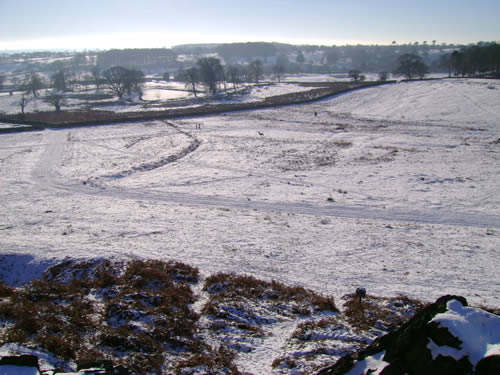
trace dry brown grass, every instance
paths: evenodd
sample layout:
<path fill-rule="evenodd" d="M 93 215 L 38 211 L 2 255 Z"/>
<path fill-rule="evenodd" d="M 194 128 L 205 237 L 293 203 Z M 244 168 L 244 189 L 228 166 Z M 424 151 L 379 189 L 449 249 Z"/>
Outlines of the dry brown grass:
<path fill-rule="evenodd" d="M 212 301 L 225 300 L 236 300 L 247 299 L 261 301 L 271 301 L 285 303 L 293 303 L 294 312 L 298 314 L 309 315 L 313 311 L 338 311 L 335 305 L 333 297 L 324 297 L 308 289 L 297 286 L 287 286 L 274 280 L 270 282 L 259 280 L 251 276 L 222 273 L 218 273 L 206 279 L 203 289 L 211 294 Z"/>
<path fill-rule="evenodd" d="M 175 368 L 175 374 L 178 375 L 200 374 L 215 375 L 225 374 L 232 375 L 240 375 L 239 371 L 233 362 L 236 354 L 230 350 L 229 350 L 221 346 L 217 348 L 211 348 L 201 353 L 197 353 L 192 355 L 187 359 L 177 364 Z"/>
<path fill-rule="evenodd" d="M 251 276 L 220 273 L 207 278 L 202 288 L 210 295 L 201 312 L 208 318 L 205 327 L 191 306 L 196 300 L 191 287 L 199 280 L 198 269 L 176 262 L 134 260 L 128 263 L 99 260 L 82 262 L 68 261 L 51 268 L 42 280 L 34 281 L 22 288 L 12 288 L 0 283 L 0 321 L 3 327 L 0 341 L 22 343 L 50 351 L 62 360 L 91 361 L 110 359 L 137 373 L 160 373 L 168 367 L 178 374 L 240 374 L 234 363 L 235 352 L 226 348 L 211 348 L 204 340 L 209 337 L 211 343 L 220 335 L 235 334 L 231 349 L 240 350 L 239 343 L 244 347 L 246 338 L 265 337 L 268 327 L 283 318 L 289 319 L 296 315 L 314 317 L 316 313 L 337 312 L 333 298 L 319 295 L 303 287 L 285 285 L 276 281 L 262 281 Z M 421 306 L 419 302 L 403 297 L 384 299 L 368 296 L 360 304 L 350 295 L 345 304 L 345 317 L 342 322 L 364 330 L 376 327 L 389 328 L 399 326 Z M 322 319 L 299 325 L 290 339 L 304 342 L 308 340 L 318 341 L 318 345 L 302 355 L 293 354 L 276 360 L 274 366 L 302 368 L 302 362 L 320 355 L 330 355 L 327 345 L 332 336 L 325 331 L 337 330 L 339 313 L 326 318 L 321 313 Z"/>
<path fill-rule="evenodd" d="M 361 302 L 352 294 L 344 304 L 345 308 L 344 314 L 351 325 L 356 328 L 363 330 L 368 330 L 372 328 L 379 328 L 388 331 L 398 328 L 412 317 L 416 312 L 425 307 L 425 304 L 417 300 L 402 296 L 390 298 L 384 298 L 371 296 L 367 296 Z"/>
<path fill-rule="evenodd" d="M 49 269 L 43 280 L 35 280 L 22 288 L 11 288 L 1 284 L 0 289 L 3 298 L 0 302 L 0 320 L 8 324 L 0 341 L 33 344 L 45 349 L 63 360 L 97 360 L 110 357 L 116 361 L 139 373 L 146 371 L 160 373 L 164 361 L 162 353 L 169 347 L 181 347 L 187 350 L 198 347 L 199 343 L 193 337 L 197 329 L 196 323 L 199 318 L 190 307 L 195 299 L 189 284 L 197 282 L 199 277 L 197 269 L 177 262 L 147 261 L 135 260 L 127 264 L 100 260 L 76 263 L 69 260 Z M 96 306 L 95 297 L 100 301 Z"/>
<path fill-rule="evenodd" d="M 11 287 L 7 285 L 2 281 L 0 281 L 0 298 L 5 297 L 9 297 L 13 295 L 14 291 L 15 290 Z"/>

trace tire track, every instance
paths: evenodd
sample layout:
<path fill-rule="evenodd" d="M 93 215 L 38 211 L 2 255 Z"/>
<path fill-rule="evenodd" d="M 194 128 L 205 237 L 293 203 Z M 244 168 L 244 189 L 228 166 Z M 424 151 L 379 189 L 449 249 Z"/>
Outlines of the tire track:
<path fill-rule="evenodd" d="M 101 179 L 119 179 L 124 178 L 133 174 L 140 172 L 147 172 L 159 168 L 177 161 L 182 158 L 193 152 L 201 145 L 201 141 L 191 134 L 187 132 L 182 130 L 174 124 L 167 121 L 162 121 L 167 125 L 173 127 L 177 131 L 185 135 L 193 141 L 186 148 L 182 149 L 179 153 L 162 158 L 155 161 L 151 161 L 143 163 L 123 171 L 116 173 L 105 175 L 92 179 L 92 182 L 95 182 Z"/>
<path fill-rule="evenodd" d="M 38 166 L 32 173 L 34 180 L 47 187 L 72 193 L 99 196 L 107 196 L 122 199 L 157 201 L 193 206 L 249 210 L 254 210 L 317 216 L 335 217 L 339 218 L 373 220 L 377 221 L 427 224 L 487 228 L 500 228 L 500 215 L 483 214 L 429 209 L 423 210 L 415 210 L 391 208 L 387 209 L 363 205 L 331 203 L 323 204 L 316 204 L 250 200 L 242 198 L 234 198 L 215 195 L 208 195 L 138 189 L 130 189 L 126 190 L 117 188 L 97 189 L 87 185 L 66 182 L 59 179 L 54 169 L 62 159 L 67 131 L 63 130 L 48 130 L 48 146 L 40 160 Z"/>

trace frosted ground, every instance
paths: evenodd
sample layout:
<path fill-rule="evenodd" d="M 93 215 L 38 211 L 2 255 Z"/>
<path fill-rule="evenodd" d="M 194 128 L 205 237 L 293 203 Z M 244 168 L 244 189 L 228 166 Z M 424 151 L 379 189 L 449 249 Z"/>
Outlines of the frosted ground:
<path fill-rule="evenodd" d="M 63 258 L 114 257 L 140 257 L 178 260 L 199 267 L 204 275 L 226 270 L 304 286 L 337 298 L 363 285 L 369 294 L 393 296 L 401 293 L 428 301 L 447 293 L 464 295 L 472 305 L 500 306 L 500 192 L 500 83 L 492 81 L 458 79 L 394 84 L 356 91 L 310 104 L 232 113 L 217 116 L 0 135 L 0 218 L 1 278 L 11 283 L 27 281 Z"/>

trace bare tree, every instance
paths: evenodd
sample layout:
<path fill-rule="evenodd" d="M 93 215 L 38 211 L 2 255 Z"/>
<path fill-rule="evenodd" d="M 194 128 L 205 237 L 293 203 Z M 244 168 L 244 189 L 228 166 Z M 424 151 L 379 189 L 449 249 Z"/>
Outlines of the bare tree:
<path fill-rule="evenodd" d="M 25 109 L 28 103 L 28 99 L 26 98 L 24 92 L 22 95 L 19 103 L 21 108 L 21 113 L 24 117 Z"/>
<path fill-rule="evenodd" d="M 227 92 L 227 84 L 226 71 L 222 65 L 219 65 L 218 68 L 218 72 L 219 90 L 221 90 L 221 89 L 222 84 L 224 87 L 224 92 L 228 93 Z"/>
<path fill-rule="evenodd" d="M 430 73 L 429 67 L 422 61 L 416 65 L 416 75 L 420 78 L 418 79 L 423 79 L 425 76 L 426 75 Z"/>
<path fill-rule="evenodd" d="M 90 70 L 92 78 L 93 79 L 96 86 L 96 90 L 100 90 L 99 89 L 101 83 L 100 68 L 98 65 L 94 65 Z"/>
<path fill-rule="evenodd" d="M 24 89 L 27 93 L 31 92 L 35 98 L 38 97 L 38 91 L 44 87 L 44 85 L 41 76 L 36 73 L 32 73 L 27 76 L 23 85 Z"/>
<path fill-rule="evenodd" d="M 281 76 L 285 71 L 285 67 L 282 65 L 278 63 L 277 64 L 273 66 L 273 71 L 279 82 L 281 81 Z"/>
<path fill-rule="evenodd" d="M 466 72 L 465 65 L 465 55 L 463 52 L 457 51 L 455 50 L 449 57 L 449 61 L 450 71 L 453 71 L 455 76 L 461 75 L 462 77 L 465 76 Z"/>
<path fill-rule="evenodd" d="M 383 82 L 387 81 L 388 77 L 388 73 L 384 71 L 383 72 L 379 72 L 379 81 Z"/>
<path fill-rule="evenodd" d="M 59 93 L 54 93 L 54 94 L 47 96 L 43 98 L 43 101 L 54 106 L 56 112 L 60 112 L 62 106 L 67 104 L 66 103 L 63 95 Z"/>
<path fill-rule="evenodd" d="M 120 66 L 115 66 L 108 69 L 103 72 L 103 76 L 111 91 L 117 95 L 121 99 L 126 92 L 130 94 L 134 91 L 141 95 L 142 95 L 142 91 L 141 86 L 144 77 L 144 73 L 138 70 L 130 70 Z"/>
<path fill-rule="evenodd" d="M 421 79 L 428 73 L 429 69 L 420 56 L 413 54 L 403 54 L 398 58 L 399 66 L 395 72 L 404 76 L 410 80 L 417 76 Z"/>
<path fill-rule="evenodd" d="M 103 72 L 103 76 L 111 91 L 115 94 L 121 99 L 125 93 L 127 89 L 127 77 L 128 69 L 120 66 L 116 66 L 108 69 Z"/>
<path fill-rule="evenodd" d="M 144 74 L 142 71 L 138 70 L 128 70 L 127 74 L 126 75 L 126 87 L 128 95 L 131 95 L 133 91 L 134 92 L 135 92 L 139 95 L 139 99 L 143 100 L 142 99 L 142 95 L 143 93 L 142 89 L 142 85 L 144 81 Z"/>
<path fill-rule="evenodd" d="M 361 78 L 361 71 L 357 69 L 352 69 L 354 70 L 350 70 L 348 74 L 354 82 L 359 82 Z"/>
<path fill-rule="evenodd" d="M 241 66 L 235 65 L 231 65 L 226 68 L 226 76 L 229 82 L 233 84 L 233 89 L 237 89 L 239 84 L 242 82 L 243 69 Z"/>
<path fill-rule="evenodd" d="M 259 82 L 259 79 L 262 78 L 263 72 L 263 67 L 262 62 L 258 59 L 253 61 L 249 64 L 249 81 L 254 81 L 258 86 Z"/>
<path fill-rule="evenodd" d="M 199 70 L 194 67 L 190 68 L 181 70 L 176 74 L 176 78 L 177 80 L 185 83 L 186 88 L 187 88 L 192 91 L 195 97 L 197 97 L 197 93 L 196 86 L 198 84 L 199 80 Z"/>
<path fill-rule="evenodd" d="M 63 92 L 67 90 L 67 75 L 65 69 L 61 69 L 51 77 L 53 86 L 56 89 L 62 92 Z"/>
<path fill-rule="evenodd" d="M 199 66 L 200 78 L 203 83 L 208 87 L 210 92 L 214 95 L 217 91 L 217 83 L 221 81 L 222 79 L 221 75 L 222 67 L 219 59 L 212 57 L 206 57 L 198 60 L 197 65 Z"/>

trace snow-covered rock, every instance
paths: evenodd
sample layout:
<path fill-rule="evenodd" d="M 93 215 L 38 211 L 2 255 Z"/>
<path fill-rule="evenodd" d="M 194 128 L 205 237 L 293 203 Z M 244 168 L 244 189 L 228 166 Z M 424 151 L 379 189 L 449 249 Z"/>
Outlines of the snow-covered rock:
<path fill-rule="evenodd" d="M 443 296 L 417 314 L 399 329 L 382 337 L 366 349 L 351 356 L 345 356 L 333 366 L 319 371 L 316 375 L 327 375 L 398 374 L 437 374 L 441 375 L 452 374 L 498 374 L 500 370 L 500 317 L 478 308 L 468 307 L 466 298 L 455 296 Z"/>

